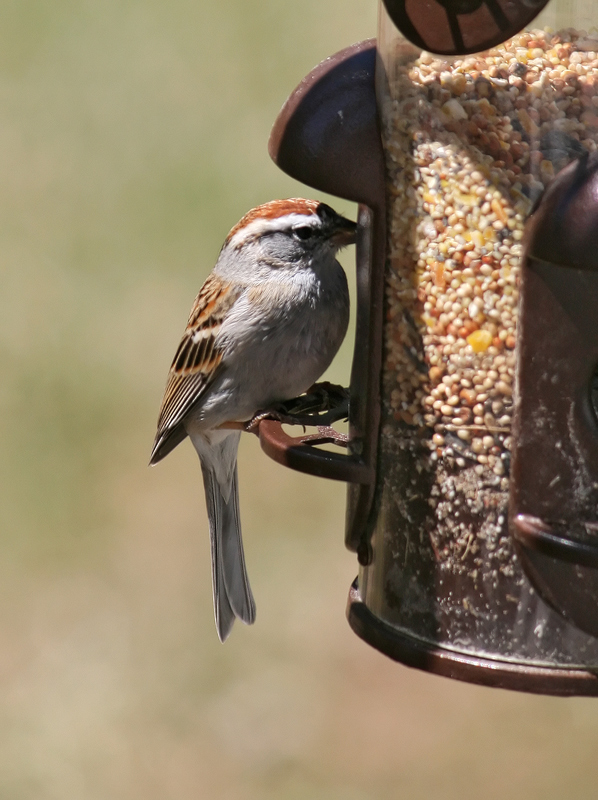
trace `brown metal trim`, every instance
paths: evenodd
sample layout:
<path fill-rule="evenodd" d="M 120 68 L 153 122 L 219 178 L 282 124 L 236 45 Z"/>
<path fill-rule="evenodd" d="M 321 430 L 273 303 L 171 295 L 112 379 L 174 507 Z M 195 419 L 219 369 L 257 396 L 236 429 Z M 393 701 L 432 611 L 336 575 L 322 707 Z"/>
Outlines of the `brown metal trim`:
<path fill-rule="evenodd" d="M 461 55 L 483 51 L 500 44 L 525 28 L 542 10 L 548 0 L 475 0 L 383 0 L 386 10 L 396 26 L 407 39 L 420 48 L 443 55 Z"/>
<path fill-rule="evenodd" d="M 294 437 L 287 434 L 278 421 L 262 420 L 259 425 L 258 433 L 261 446 L 264 452 L 278 463 L 293 469 L 321 477 L 350 482 L 366 484 L 373 482 L 375 476 L 373 468 L 355 458 L 331 451 L 318 449 L 314 446 L 318 444 L 335 443 L 329 435 L 311 434 Z"/>
<path fill-rule="evenodd" d="M 518 398 L 514 413 L 509 522 L 521 563 L 535 589 L 545 601 L 583 631 L 598 637 L 598 426 L 593 402 L 595 369 L 598 362 L 598 205 L 598 157 L 594 154 L 567 165 L 552 181 L 527 224 L 522 267 L 519 306 L 516 385 Z"/>
<path fill-rule="evenodd" d="M 392 659 L 405 665 L 446 677 L 492 687 L 542 694 L 562 696 L 598 696 L 598 676 L 591 671 L 574 668 L 555 668 L 502 661 L 447 650 L 415 638 L 388 625 L 376 617 L 365 605 L 360 595 L 356 579 L 350 590 L 347 608 L 348 621 L 354 632 L 367 643 Z"/>
<path fill-rule="evenodd" d="M 547 524 L 540 519 L 526 514 L 519 514 L 512 521 L 512 534 L 515 540 L 522 545 L 552 558 L 587 567 L 598 569 L 598 544 L 578 541 L 561 536 L 549 528 Z"/>
<path fill-rule="evenodd" d="M 384 307 L 384 280 L 386 253 L 386 214 L 384 205 L 376 211 L 360 205 L 359 221 L 362 235 L 357 248 L 357 311 L 355 345 L 351 378 L 350 405 L 350 449 L 360 452 L 364 461 L 373 467 L 377 464 L 378 440 L 381 412 L 381 384 Z M 369 522 L 374 502 L 375 486 L 374 481 L 368 486 L 349 486 L 345 542 L 348 549 L 358 553 L 359 561 L 363 566 L 369 563 L 372 555 L 370 543 L 371 527 Z M 384 185 L 382 191 L 385 204 Z"/>
<path fill-rule="evenodd" d="M 385 165 L 377 113 L 375 82 L 377 54 L 375 40 L 368 40 L 351 46 L 322 62 L 299 85 L 286 102 L 273 127 L 269 145 L 270 155 L 278 166 L 297 180 L 333 195 L 360 203 L 356 261 L 357 277 L 356 336 L 350 390 L 348 455 L 331 458 L 329 453 L 284 435 L 281 426 L 271 422 L 260 424 L 260 440 L 265 451 L 280 463 L 315 475 L 350 481 L 346 541 L 348 548 L 359 552 L 362 563 L 367 562 L 367 522 L 372 504 L 380 417 L 380 388 L 386 234 L 385 187 Z M 285 447 L 292 448 L 292 454 L 284 454 Z"/>
<path fill-rule="evenodd" d="M 384 160 L 378 124 L 374 80 L 377 54 L 375 38 L 352 45 L 331 56 L 314 68 L 301 82 L 286 101 L 273 126 L 268 147 L 271 158 L 286 173 L 308 185 L 339 197 L 367 205 L 376 210 L 384 207 Z"/>

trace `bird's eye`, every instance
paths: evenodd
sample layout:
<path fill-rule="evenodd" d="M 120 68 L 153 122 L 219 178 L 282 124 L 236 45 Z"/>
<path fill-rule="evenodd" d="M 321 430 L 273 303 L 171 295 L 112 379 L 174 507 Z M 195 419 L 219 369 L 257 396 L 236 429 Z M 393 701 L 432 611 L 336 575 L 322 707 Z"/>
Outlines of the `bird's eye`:
<path fill-rule="evenodd" d="M 302 240 L 306 240 L 312 237 L 314 233 L 313 227 L 306 226 L 295 228 L 293 232 L 296 237 Z"/>

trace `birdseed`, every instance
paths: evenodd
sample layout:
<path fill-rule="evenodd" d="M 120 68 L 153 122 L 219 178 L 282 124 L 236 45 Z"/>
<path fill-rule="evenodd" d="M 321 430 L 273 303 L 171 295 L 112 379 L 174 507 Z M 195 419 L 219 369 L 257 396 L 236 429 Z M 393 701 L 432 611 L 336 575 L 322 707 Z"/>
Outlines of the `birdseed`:
<path fill-rule="evenodd" d="M 471 494 L 474 483 L 486 488 L 501 528 L 498 538 L 504 545 L 500 571 L 512 570 L 513 552 L 507 541 L 506 512 L 514 398 L 519 274 L 525 223 L 535 203 L 555 174 L 571 161 L 598 148 L 598 40 L 570 29 L 555 34 L 539 30 L 524 32 L 488 52 L 450 60 L 417 50 L 401 41 L 387 59 L 388 94 L 381 102 L 388 180 L 389 231 L 386 288 L 385 356 L 383 374 L 386 421 L 382 431 L 390 453 L 402 448 L 416 455 L 415 472 L 433 475 L 438 493 L 429 497 L 430 535 L 437 553 L 452 552 L 451 570 L 481 568 L 479 526 L 467 521 L 467 507 L 480 501 Z M 404 486 L 405 516 L 409 518 L 409 486 Z M 414 482 L 412 496 L 422 494 Z"/>

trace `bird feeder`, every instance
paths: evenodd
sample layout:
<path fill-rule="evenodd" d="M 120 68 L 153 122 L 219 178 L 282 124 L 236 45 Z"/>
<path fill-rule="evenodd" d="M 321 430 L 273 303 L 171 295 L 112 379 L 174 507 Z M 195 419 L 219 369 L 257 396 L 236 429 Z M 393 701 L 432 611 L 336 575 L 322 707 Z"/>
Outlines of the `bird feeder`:
<path fill-rule="evenodd" d="M 446 676 L 493 686 L 559 695 L 598 695 L 598 400 L 598 44 L 593 3 L 537 0 L 386 0 L 380 7 L 379 39 L 352 46 L 319 65 L 296 87 L 274 125 L 269 152 L 280 168 L 312 187 L 359 203 L 357 255 L 357 330 L 350 390 L 349 431 L 346 455 L 317 449 L 326 436 L 289 437 L 276 421 L 262 421 L 258 435 L 266 452 L 289 467 L 348 482 L 346 546 L 357 552 L 361 570 L 349 594 L 348 621 L 359 636 L 397 661 Z"/>

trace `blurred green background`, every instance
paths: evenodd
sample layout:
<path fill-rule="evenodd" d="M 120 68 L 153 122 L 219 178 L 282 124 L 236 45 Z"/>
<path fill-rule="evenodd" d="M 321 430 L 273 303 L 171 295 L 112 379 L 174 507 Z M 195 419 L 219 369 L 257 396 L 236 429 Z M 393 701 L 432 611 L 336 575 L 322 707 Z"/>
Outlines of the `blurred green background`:
<path fill-rule="evenodd" d="M 146 467 L 166 374 L 194 296 L 213 263 L 226 232 L 249 207 L 275 197 L 317 194 L 287 179 L 270 161 L 265 150 L 270 127 L 285 97 L 317 62 L 353 41 L 376 35 L 375 0 L 307 0 L 301 2 L 222 0 L 102 0 L 5 0 L 0 6 L 0 534 L 0 799 L 5 800 L 379 800 L 405 797 L 411 800 L 595 798 L 598 778 L 598 706 L 595 701 L 539 698 L 460 684 L 398 667 L 355 638 L 343 617 L 346 597 L 358 563 L 343 546 L 344 487 L 286 471 L 264 457 L 253 437 L 244 437 L 240 457 L 241 502 L 248 563 L 259 614 L 253 629 L 238 624 L 225 647 L 218 643 L 213 622 L 207 528 L 198 459 L 187 442 L 154 470 Z M 331 369 L 330 378 L 347 383 L 351 346 L 349 341 Z M 348 203 L 334 202 L 341 212 L 355 214 Z M 351 273 L 351 252 L 343 260 Z"/>

